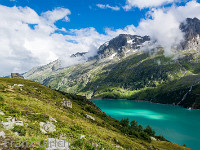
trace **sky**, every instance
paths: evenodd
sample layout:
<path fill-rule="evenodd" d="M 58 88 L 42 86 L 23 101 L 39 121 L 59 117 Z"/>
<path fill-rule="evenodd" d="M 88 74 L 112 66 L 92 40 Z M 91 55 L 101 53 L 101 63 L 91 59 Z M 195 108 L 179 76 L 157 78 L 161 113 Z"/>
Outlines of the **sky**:
<path fill-rule="evenodd" d="M 171 51 L 170 47 L 180 42 L 183 38 L 183 34 L 179 29 L 179 25 L 188 17 L 196 17 L 200 19 L 200 0 L 116 0 L 0 0 L 0 61 L 0 76 L 4 76 L 8 75 L 12 72 L 16 72 L 23 73 L 37 66 L 47 64 L 57 59 L 63 60 L 63 66 L 69 66 L 80 62 L 70 59 L 71 55 L 77 52 L 88 52 L 88 57 L 96 54 L 99 46 L 105 42 L 123 33 L 127 34 L 148 35 L 153 39 L 158 41 L 159 44 L 166 48 L 166 54 L 170 54 Z"/>

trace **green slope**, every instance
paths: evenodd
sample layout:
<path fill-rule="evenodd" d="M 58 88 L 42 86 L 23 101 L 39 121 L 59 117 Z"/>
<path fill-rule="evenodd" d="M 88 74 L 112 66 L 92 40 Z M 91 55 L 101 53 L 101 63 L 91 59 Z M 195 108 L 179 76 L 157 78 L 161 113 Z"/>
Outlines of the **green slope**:
<path fill-rule="evenodd" d="M 26 74 L 27 78 L 41 83 L 47 86 L 51 86 L 52 88 L 71 93 L 74 93 L 92 98 L 112 98 L 117 99 L 122 98 L 122 99 L 145 100 L 155 102 L 171 104 L 178 104 L 185 107 L 191 107 L 196 109 L 200 109 L 200 100 L 198 88 L 200 81 L 200 70 L 199 55 L 198 51 L 192 50 L 179 51 L 176 55 L 169 57 L 165 57 L 161 48 L 157 53 L 152 54 L 144 52 L 138 52 L 128 56 L 119 59 L 118 57 L 111 60 L 92 60 L 82 64 L 66 68 L 59 69 L 55 71 L 50 68 L 54 65 L 42 67 L 39 67 L 31 71 Z M 186 98 L 180 103 L 179 103 L 192 85 L 194 87 L 191 92 L 187 94 Z"/>
<path fill-rule="evenodd" d="M 151 141 L 149 133 L 143 131 L 145 130 L 138 131 L 130 127 L 125 125 L 101 112 L 94 104 L 83 97 L 75 95 L 63 93 L 58 91 L 53 90 L 33 81 L 20 79 L 0 78 L 0 110 L 6 114 L 0 116 L 1 121 L 6 122 L 6 118 L 10 116 L 24 122 L 24 126 L 16 126 L 11 130 L 5 130 L 1 124 L 0 126 L 0 130 L 5 132 L 5 137 L 0 137 L 2 141 L 6 139 L 24 141 L 22 140 L 34 141 L 34 149 L 43 149 L 38 147 L 38 141 L 50 138 L 61 138 L 61 135 L 65 135 L 64 139 L 65 139 L 71 143 L 70 148 L 76 150 L 80 149 L 91 150 L 104 148 L 109 150 L 116 149 L 153 150 L 157 149 L 160 150 L 183 150 L 189 149 L 164 140 L 164 142 L 161 137 L 155 137 L 162 141 Z M 44 122 L 49 120 L 49 117 L 53 117 L 58 122 L 52 122 L 56 127 L 56 131 L 52 132 L 53 133 L 48 132 L 44 135 L 40 130 L 40 122 Z M 71 101 L 73 105 L 72 108 L 64 108 L 62 105 L 63 99 Z M 91 115 L 96 120 L 89 119 L 85 117 L 85 114 Z M 0 145 L 0 149 L 17 149 L 15 148 L 6 148 L 2 145 Z M 85 135 L 85 139 L 80 139 L 80 135 Z M 21 84 L 24 86 L 12 86 L 15 84 Z M 18 136 L 13 132 L 18 132 Z M 27 147 L 22 149 L 31 149 Z"/>

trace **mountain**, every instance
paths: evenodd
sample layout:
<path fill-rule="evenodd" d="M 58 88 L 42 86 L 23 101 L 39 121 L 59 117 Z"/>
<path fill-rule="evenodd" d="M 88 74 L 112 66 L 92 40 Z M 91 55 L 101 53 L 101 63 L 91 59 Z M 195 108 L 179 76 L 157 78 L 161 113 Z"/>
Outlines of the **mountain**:
<path fill-rule="evenodd" d="M 88 98 L 111 98 L 118 99 L 143 100 L 159 103 L 179 105 L 188 108 L 200 109 L 200 66 L 199 59 L 200 61 L 199 34 L 200 21 L 196 18 L 190 19 L 189 17 L 185 22 L 180 25 L 180 29 L 185 33 L 185 41 L 181 42 L 182 49 L 177 49 L 173 56 L 167 57 L 164 54 L 164 48 L 160 47 L 155 47 L 149 36 L 140 37 L 142 36 L 122 34 L 99 47 L 97 56 L 96 56 L 84 63 L 64 68 L 52 69 L 53 66 L 59 66 L 59 61 L 53 62 L 45 66 L 34 68 L 25 74 L 25 78 L 39 82 L 54 89 L 70 93 L 74 93 L 85 96 Z"/>
<path fill-rule="evenodd" d="M 180 28 L 185 34 L 185 40 L 182 45 L 183 47 L 183 49 L 190 49 L 199 50 L 200 48 L 200 36 L 199 38 L 200 32 L 200 20 L 196 18 L 190 19 L 192 18 L 187 18 L 186 21 L 187 22 L 181 23 Z"/>
<path fill-rule="evenodd" d="M 150 37 L 146 36 L 143 37 L 135 35 L 121 34 L 119 36 L 113 39 L 99 47 L 98 54 L 99 57 L 98 58 L 102 59 L 110 57 L 111 58 L 116 57 L 114 56 L 123 57 L 127 55 L 127 53 L 131 53 L 131 51 L 134 51 L 140 49 L 141 47 L 150 43 Z"/>
<path fill-rule="evenodd" d="M 38 83 L 31 81 L 22 79 L 0 78 L 0 118 L 1 122 L 0 129 L 0 139 L 5 142 L 0 145 L 0 149 L 5 150 L 9 149 L 12 150 L 28 150 L 32 149 L 39 150 L 45 150 L 44 144 L 49 149 L 57 149 L 86 150 L 101 149 L 109 150 L 122 149 L 153 150 L 157 149 L 162 150 L 188 150 L 190 149 L 173 143 L 171 143 L 160 136 L 155 136 L 155 132 L 150 127 L 146 128 L 141 128 L 137 130 L 131 127 L 126 120 L 118 121 L 108 116 L 104 113 L 95 105 L 84 97 L 53 90 Z M 50 144 L 45 144 L 46 139 Z M 6 144 L 9 147 L 5 147 Z"/>

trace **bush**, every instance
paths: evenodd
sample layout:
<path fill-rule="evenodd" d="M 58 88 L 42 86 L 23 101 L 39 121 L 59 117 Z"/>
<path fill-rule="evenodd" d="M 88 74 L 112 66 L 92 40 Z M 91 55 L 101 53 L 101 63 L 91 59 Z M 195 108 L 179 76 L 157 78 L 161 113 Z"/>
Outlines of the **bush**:
<path fill-rule="evenodd" d="M 0 90 L 4 90 L 5 88 L 6 87 L 2 84 L 0 84 Z"/>
<path fill-rule="evenodd" d="M 48 120 L 50 118 L 48 116 L 41 114 L 28 114 L 27 118 L 32 121 L 39 121 L 37 122 L 41 121 L 39 122 L 44 122 Z"/>
<path fill-rule="evenodd" d="M 11 130 L 14 132 L 19 132 L 17 133 L 21 136 L 25 136 L 26 132 L 26 130 L 24 126 L 20 126 L 16 125 L 17 126 L 13 126 L 15 127 Z"/>
<path fill-rule="evenodd" d="M 3 97 L 0 96 L 0 101 L 4 101 Z"/>
<path fill-rule="evenodd" d="M 20 100 L 19 101 L 24 99 L 19 96 L 18 97 L 17 95 L 16 100 Z"/>
<path fill-rule="evenodd" d="M 148 135 L 152 136 L 155 136 L 155 132 L 149 125 L 145 128 L 147 129 L 144 129 L 144 133 L 145 131 Z"/>
<path fill-rule="evenodd" d="M 72 146 L 76 148 L 76 149 L 77 150 L 77 148 L 91 150 L 95 150 L 96 149 L 93 145 L 92 147 L 92 142 L 91 141 L 87 141 L 84 139 L 78 139 L 80 140 L 76 140 L 73 144 L 72 142 Z"/>

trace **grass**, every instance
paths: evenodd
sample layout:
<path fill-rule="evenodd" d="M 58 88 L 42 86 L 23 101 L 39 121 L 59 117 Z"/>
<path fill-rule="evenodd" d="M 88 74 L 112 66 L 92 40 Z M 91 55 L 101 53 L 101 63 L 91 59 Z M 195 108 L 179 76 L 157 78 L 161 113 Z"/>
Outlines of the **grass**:
<path fill-rule="evenodd" d="M 42 149 L 38 147 L 38 141 L 49 138 L 60 138 L 61 135 L 65 135 L 65 139 L 71 143 L 70 148 L 75 150 L 82 149 L 80 150 L 98 149 L 102 149 L 102 148 L 110 150 L 119 149 L 115 146 L 127 149 L 143 150 L 150 149 L 153 147 L 158 148 L 162 150 L 168 149 L 169 144 L 172 149 L 188 149 L 182 146 L 176 145 L 169 142 L 155 141 L 150 142 L 124 134 L 120 129 L 120 122 L 108 116 L 99 110 L 94 104 L 83 97 L 71 94 L 68 94 L 61 92 L 53 90 L 38 83 L 32 81 L 20 79 L 0 78 L 1 89 L 0 93 L 2 100 L 0 100 L 0 110 L 4 112 L 6 116 L 0 116 L 0 120 L 5 121 L 8 116 L 15 117 L 19 120 L 22 120 L 26 125 L 22 127 L 20 126 L 15 126 L 13 130 L 5 131 L 1 125 L 0 129 L 6 132 L 6 136 L 14 139 L 25 140 L 32 140 L 36 142 L 34 145 L 35 149 Z M 54 124 L 57 130 L 53 133 L 42 134 L 39 128 L 40 128 L 39 123 L 49 120 L 49 116 L 54 118 L 58 121 Z M 73 109 L 62 107 L 62 103 L 63 99 L 71 101 L 73 105 Z M 84 114 L 89 114 L 95 118 L 95 121 L 87 119 Z M 14 84 L 23 84 L 25 87 L 10 87 Z M 85 135 L 87 139 L 80 139 L 80 135 Z M 14 132 L 18 132 L 20 134 L 15 136 Z M 9 88 L 13 91 L 5 90 Z"/>

